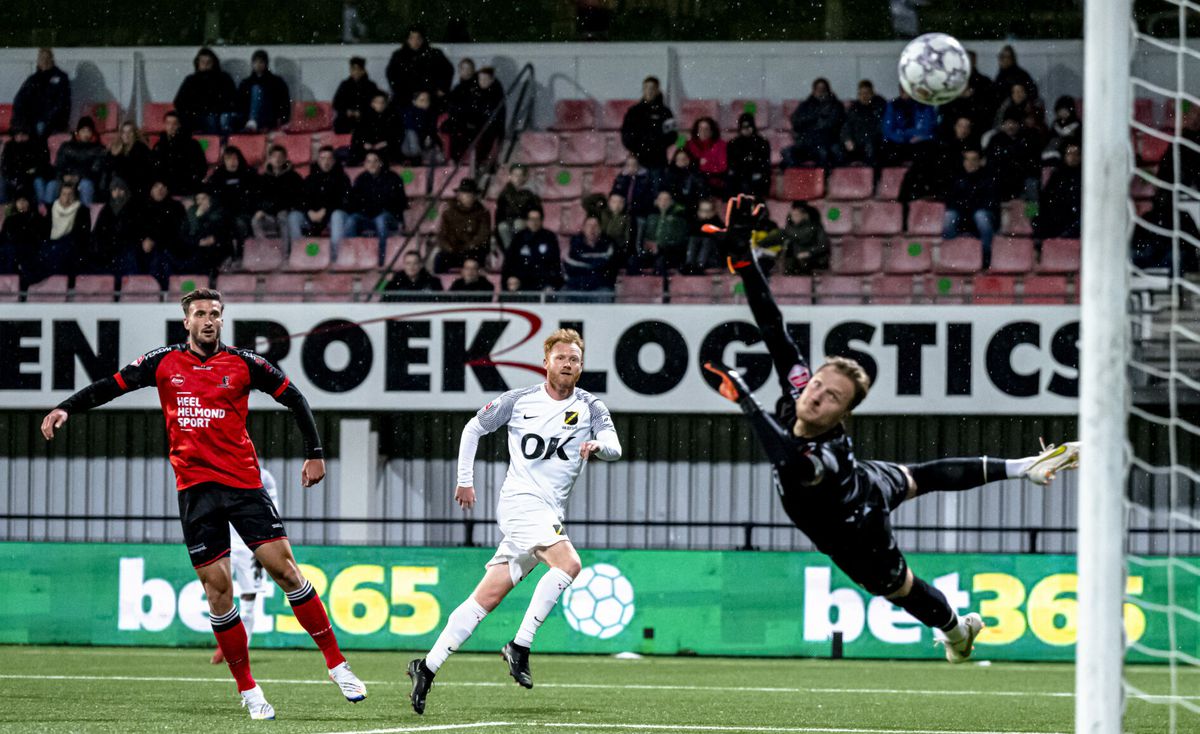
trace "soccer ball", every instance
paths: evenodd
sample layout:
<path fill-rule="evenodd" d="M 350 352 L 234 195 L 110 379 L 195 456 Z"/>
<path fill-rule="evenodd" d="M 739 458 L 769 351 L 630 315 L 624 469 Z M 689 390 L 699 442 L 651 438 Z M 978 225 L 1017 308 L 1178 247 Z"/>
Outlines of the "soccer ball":
<path fill-rule="evenodd" d="M 609 639 L 620 633 L 630 622 L 635 612 L 633 587 L 616 566 L 600 563 L 583 569 L 574 582 L 563 594 L 563 611 L 570 628 L 586 635 L 602 639 Z"/>
<path fill-rule="evenodd" d="M 912 40 L 904 49 L 899 59 L 898 70 L 900 86 L 915 100 L 928 105 L 942 105 L 954 100 L 966 89 L 971 71 L 969 57 L 960 42 L 950 35 L 939 33 L 929 33 Z"/>

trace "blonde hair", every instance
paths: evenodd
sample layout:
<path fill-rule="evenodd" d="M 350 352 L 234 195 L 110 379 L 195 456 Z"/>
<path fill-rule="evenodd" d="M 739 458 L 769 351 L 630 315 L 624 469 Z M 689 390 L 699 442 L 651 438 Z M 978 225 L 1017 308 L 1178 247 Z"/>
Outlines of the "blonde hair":
<path fill-rule="evenodd" d="M 849 379 L 854 384 L 854 394 L 847 409 L 853 410 L 865 399 L 871 386 L 870 378 L 860 364 L 856 361 L 847 357 L 835 356 L 827 359 L 818 369 L 815 374 L 825 369 L 829 369 Z"/>
<path fill-rule="evenodd" d="M 555 331 L 548 336 L 544 343 L 544 356 L 548 357 L 553 347 L 557 344 L 562 343 L 577 345 L 582 353 L 584 349 L 584 344 L 581 335 L 575 329 L 562 328 Z"/>

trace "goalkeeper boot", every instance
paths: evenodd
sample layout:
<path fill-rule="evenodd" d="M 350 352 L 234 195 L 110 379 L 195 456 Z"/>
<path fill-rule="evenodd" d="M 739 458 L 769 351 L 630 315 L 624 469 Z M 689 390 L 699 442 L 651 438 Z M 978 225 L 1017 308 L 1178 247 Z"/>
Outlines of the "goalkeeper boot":
<path fill-rule="evenodd" d="M 528 689 L 532 688 L 533 684 L 529 666 L 529 648 L 519 645 L 514 642 L 509 642 L 502 649 L 502 655 L 508 666 L 510 674 L 519 685 Z"/>
<path fill-rule="evenodd" d="M 973 643 L 985 626 L 981 616 L 977 613 L 970 613 L 961 618 L 960 628 L 964 634 L 960 640 L 953 642 L 947 639 L 942 639 L 938 641 L 945 646 L 945 655 L 948 662 L 955 664 L 967 661 L 973 652 Z"/>
<path fill-rule="evenodd" d="M 273 708 L 266 700 L 261 687 L 256 685 L 254 688 L 241 692 L 242 702 L 243 708 L 248 708 L 251 720 L 271 720 L 275 719 L 275 712 Z"/>
<path fill-rule="evenodd" d="M 427 667 L 424 658 L 411 660 L 408 665 L 406 673 L 412 682 L 412 688 L 410 694 L 410 698 L 413 709 L 418 714 L 424 714 L 426 697 L 436 674 Z"/>
<path fill-rule="evenodd" d="M 365 699 L 367 694 L 365 685 L 351 670 L 347 662 L 342 663 L 333 668 L 329 669 L 329 677 L 338 687 L 347 700 L 352 703 L 356 703 Z"/>
<path fill-rule="evenodd" d="M 1078 468 L 1079 459 L 1080 443 L 1076 441 L 1057 446 L 1051 445 L 1043 446 L 1043 450 L 1021 474 L 1037 484 L 1044 486 L 1050 483 L 1059 471 Z"/>

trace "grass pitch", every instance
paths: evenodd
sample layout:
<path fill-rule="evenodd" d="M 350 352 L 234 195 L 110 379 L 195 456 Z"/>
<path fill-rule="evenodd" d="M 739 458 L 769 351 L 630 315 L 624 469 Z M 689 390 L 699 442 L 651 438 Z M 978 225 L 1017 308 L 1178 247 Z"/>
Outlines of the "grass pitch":
<path fill-rule="evenodd" d="M 950 665 L 938 662 L 661 658 L 628 661 L 605 657 L 533 655 L 534 689 L 525 691 L 512 682 L 498 654 L 456 654 L 440 672 L 429 697 L 426 714 L 419 717 L 410 710 L 404 666 L 416 654 L 350 652 L 351 665 L 369 687 L 369 699 L 355 706 L 347 703 L 326 676 L 317 651 L 253 651 L 254 673 L 279 717 L 273 722 L 250 722 L 239 701 L 227 668 L 208 665 L 209 651 L 197 649 L 0 647 L 0 732 L 287 732 L 318 733 L 487 732 L 498 734 L 525 732 L 819 732 L 825 734 L 913 734 L 929 732 L 1068 732 L 1073 730 L 1073 667 L 1060 664 Z M 1124 727 L 1126 732 L 1165 732 L 1168 727 L 1168 706 L 1132 700 Z M 1169 692 L 1169 673 L 1164 667 L 1132 667 L 1126 675 L 1140 689 L 1156 695 Z M 1180 672 L 1179 693 L 1200 694 L 1200 675 L 1191 670 Z M 1200 731 L 1200 716 L 1181 711 L 1178 731 Z"/>

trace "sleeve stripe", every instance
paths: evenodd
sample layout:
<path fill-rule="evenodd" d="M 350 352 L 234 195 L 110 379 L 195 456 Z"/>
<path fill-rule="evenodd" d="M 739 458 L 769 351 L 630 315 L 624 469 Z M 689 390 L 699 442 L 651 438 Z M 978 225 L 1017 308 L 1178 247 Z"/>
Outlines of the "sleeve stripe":
<path fill-rule="evenodd" d="M 273 393 L 272 392 L 272 397 L 279 397 L 286 389 L 290 385 L 290 381 L 286 376 L 284 380 L 278 389 Z"/>
<path fill-rule="evenodd" d="M 122 375 L 118 372 L 113 376 L 120 388 L 124 391 L 128 390 L 128 386 Z"/>

